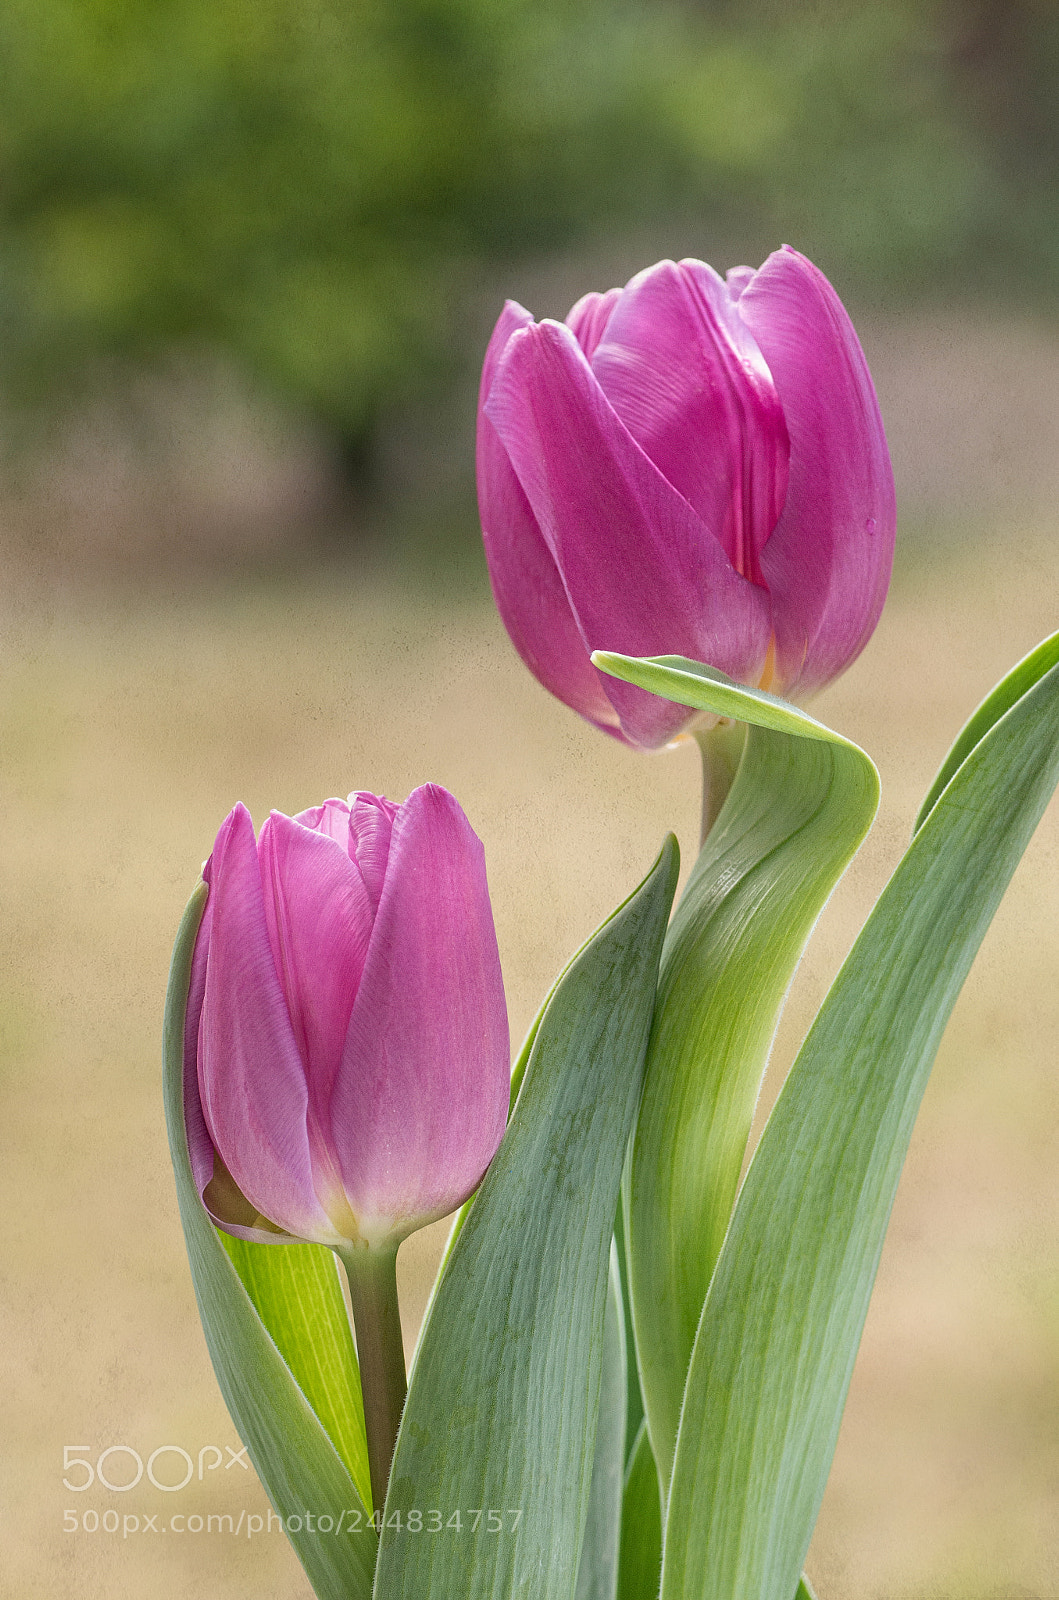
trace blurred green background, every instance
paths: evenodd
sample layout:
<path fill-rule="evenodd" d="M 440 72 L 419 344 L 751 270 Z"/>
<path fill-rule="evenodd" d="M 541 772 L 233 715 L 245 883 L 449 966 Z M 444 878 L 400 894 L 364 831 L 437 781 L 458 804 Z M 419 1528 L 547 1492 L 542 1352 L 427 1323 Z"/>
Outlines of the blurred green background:
<path fill-rule="evenodd" d="M 347 0 L 5 0 L 0 10 L 0 1271 L 5 1383 L 0 1594 L 21 1600 L 307 1596 L 284 1539 L 87 1532 L 83 1516 L 261 1513 L 264 1495 L 238 1471 L 213 1470 L 181 1492 L 63 1488 L 63 1449 L 235 1446 L 198 1327 L 168 1169 L 158 1088 L 158 1038 L 168 952 L 186 894 L 224 813 L 240 797 L 258 820 L 358 786 L 400 797 L 427 779 L 453 788 L 485 842 L 515 1038 L 566 957 L 642 873 L 670 825 L 691 858 L 698 808 L 693 751 L 638 758 L 581 724 L 524 673 L 490 605 L 473 506 L 474 391 L 485 340 L 505 294 L 551 316 L 665 254 L 756 264 L 784 238 L 815 258 L 853 310 L 878 387 L 898 478 L 900 530 L 895 586 L 875 640 L 816 709 L 878 759 L 885 791 L 878 826 L 823 916 L 791 996 L 770 1074 L 767 1104 L 828 981 L 905 844 L 918 803 L 957 729 L 996 677 L 1059 621 L 1059 8 L 1042 0 L 879 1 Z M 1059 815 L 1053 805 L 1014 884 L 949 1030 L 914 1140 L 809 1568 L 822 1600 L 1053 1600 L 1059 1593 L 1059 1099 L 1057 1095 Z M 410 1350 L 444 1227 L 401 1249 L 402 1289 Z M 120 1484 L 133 1461 L 119 1450 L 107 1471 Z"/>
<path fill-rule="evenodd" d="M 385 430 L 426 396 L 436 404 L 477 366 L 480 322 L 525 265 L 576 248 L 633 269 L 629 235 L 692 253 L 728 245 L 754 264 L 783 238 L 811 254 L 854 300 L 973 297 L 1047 306 L 1059 283 L 1059 14 L 1051 0 L 685 0 L 165 0 L 8 0 L 0 12 L 0 383 L 15 414 L 63 411 L 86 393 L 128 393 L 130 372 L 216 371 L 310 425 L 341 485 L 377 494 L 388 489 Z"/>

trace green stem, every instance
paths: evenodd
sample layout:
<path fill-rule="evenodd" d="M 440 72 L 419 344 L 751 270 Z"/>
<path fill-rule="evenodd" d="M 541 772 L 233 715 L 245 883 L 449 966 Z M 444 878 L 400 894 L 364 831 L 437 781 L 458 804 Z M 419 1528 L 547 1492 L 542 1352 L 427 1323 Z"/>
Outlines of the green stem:
<path fill-rule="evenodd" d="M 700 846 L 704 843 L 728 795 L 742 756 L 746 737 L 746 724 L 724 719 L 711 728 L 698 731 L 693 735 L 699 745 L 702 758 L 703 780 Z"/>
<path fill-rule="evenodd" d="M 381 1512 L 385 1500 L 396 1437 L 407 1390 L 407 1385 L 396 1279 L 396 1248 L 379 1250 L 350 1246 L 337 1250 L 343 1262 L 349 1284 L 361 1377 L 372 1496 L 375 1511 Z"/>

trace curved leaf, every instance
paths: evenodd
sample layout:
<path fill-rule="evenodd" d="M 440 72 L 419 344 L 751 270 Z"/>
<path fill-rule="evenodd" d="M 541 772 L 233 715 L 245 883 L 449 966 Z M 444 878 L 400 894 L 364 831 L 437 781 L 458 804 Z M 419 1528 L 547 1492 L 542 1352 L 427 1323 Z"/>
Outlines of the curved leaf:
<path fill-rule="evenodd" d="M 200 883 L 188 904 L 175 943 L 166 1002 L 163 1054 L 165 1109 L 182 1224 L 203 1328 L 219 1385 L 237 1430 L 320 1600 L 370 1600 L 377 1538 L 366 1524 L 365 1508 L 349 1470 L 265 1326 L 197 1193 L 188 1153 L 183 1106 L 184 1023 L 194 945 L 206 898 L 206 886 Z M 310 1325 L 327 1326 L 326 1302 L 306 1311 Z M 297 1250 L 299 1246 L 261 1245 L 260 1250 Z M 331 1518 L 331 1532 L 319 1532 L 320 1517 Z M 310 1512 L 316 1532 L 307 1530 L 305 1513 Z M 346 1531 L 355 1520 L 360 1532 Z"/>
<path fill-rule="evenodd" d="M 594 651 L 591 657 L 592 663 L 602 671 L 670 700 L 726 718 L 797 736 L 822 739 L 853 751 L 864 761 L 869 760 L 859 748 L 796 706 L 763 690 L 738 684 L 718 669 L 680 656 L 637 658 L 606 651 Z"/>
<path fill-rule="evenodd" d="M 945 1023 L 1001 895 L 1059 778 L 1059 670 L 1046 650 L 989 698 L 994 710 L 965 742 L 968 753 L 949 777 L 853 948 L 796 1060 L 751 1162 L 705 1303 L 687 1381 L 668 1506 L 662 1600 L 700 1600 L 704 1595 L 766 1600 L 795 1591 L 823 1492 L 890 1211 L 915 1116 Z"/>
<path fill-rule="evenodd" d="M 661 945 L 676 880 L 677 843 L 670 838 L 647 879 L 569 964 L 540 1022 L 509 1130 L 453 1245 L 422 1335 L 395 1452 L 376 1577 L 376 1600 L 490 1600 L 499 1595 L 547 1594 L 550 1600 L 573 1600 L 586 1515 L 599 1397 L 612 1230 L 623 1159 L 639 1097 Z M 433 1508 L 442 1514 L 438 1532 L 413 1532 L 408 1512 Z"/>
<path fill-rule="evenodd" d="M 971 752 L 999 718 L 1048 670 L 1059 662 L 1059 631 L 1047 638 L 1016 665 L 986 697 L 961 731 L 947 756 L 918 813 L 913 830 L 914 835 L 929 815 L 944 789 Z"/>
<path fill-rule="evenodd" d="M 872 762 L 859 748 L 780 699 L 732 683 L 714 670 L 676 657 L 645 661 L 597 653 L 596 664 L 677 701 L 750 721 L 742 762 L 677 908 L 664 947 L 642 1101 L 625 1189 L 628 1266 L 637 1357 L 651 1443 L 664 1485 L 668 1485 L 688 1364 L 701 1311 L 734 1202 L 757 1097 L 782 1004 L 808 936 L 828 896 L 870 827 L 878 802 L 878 777 Z"/>

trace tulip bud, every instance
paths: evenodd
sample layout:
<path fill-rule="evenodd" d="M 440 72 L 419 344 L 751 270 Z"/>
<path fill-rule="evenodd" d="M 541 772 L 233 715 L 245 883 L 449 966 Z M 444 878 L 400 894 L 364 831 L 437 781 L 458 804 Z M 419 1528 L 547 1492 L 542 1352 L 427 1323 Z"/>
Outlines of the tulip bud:
<path fill-rule="evenodd" d="M 240 804 L 226 817 L 204 873 L 211 889 L 196 949 L 186 1028 L 186 1120 L 192 1163 L 202 1198 L 218 1226 L 242 1238 L 315 1240 L 338 1249 L 392 1250 L 409 1232 L 457 1208 L 478 1185 L 504 1133 L 509 1093 L 509 1048 L 505 1001 L 481 844 L 452 795 L 433 785 L 417 788 L 401 806 L 361 792 L 289 818 L 273 811 L 256 842 L 251 817 Z"/>
<path fill-rule="evenodd" d="M 624 289 L 584 296 L 563 322 L 541 321 L 509 301 L 496 326 L 486 355 L 479 402 L 477 474 L 485 546 L 496 603 L 515 646 L 543 685 L 594 724 L 636 747 L 658 747 L 691 725 L 697 714 L 597 672 L 589 658 L 595 648 L 637 656 L 679 654 L 708 663 L 740 682 L 802 699 L 841 673 L 864 647 L 880 615 L 890 577 L 895 527 L 893 477 L 874 388 L 852 324 L 830 284 L 806 258 L 784 246 L 757 271 L 736 267 L 723 279 L 702 261 L 662 262 L 635 276 Z"/>

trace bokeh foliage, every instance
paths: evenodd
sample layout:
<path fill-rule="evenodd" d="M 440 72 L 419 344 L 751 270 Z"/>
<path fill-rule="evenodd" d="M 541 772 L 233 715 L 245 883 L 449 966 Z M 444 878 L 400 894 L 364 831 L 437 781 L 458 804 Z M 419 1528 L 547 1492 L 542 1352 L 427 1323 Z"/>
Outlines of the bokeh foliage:
<path fill-rule="evenodd" d="M 785 236 L 816 256 L 836 277 L 890 287 L 955 282 L 1052 287 L 1059 279 L 1059 238 L 1054 179 L 1059 156 L 1059 19 L 1046 0 L 786 0 L 309 0 L 7 0 L 0 12 L 0 378 L 21 398 L 67 395 L 77 377 L 192 342 L 226 350 L 253 380 L 307 409 L 349 443 L 364 438 L 381 409 L 460 361 L 453 313 L 485 269 L 631 223 L 688 215 L 689 249 L 707 220 L 761 250 Z"/>

